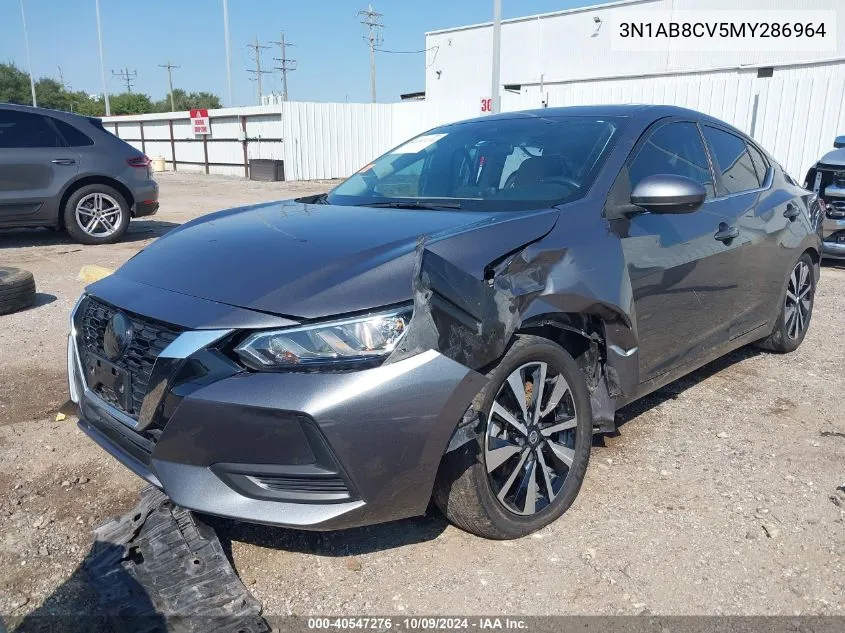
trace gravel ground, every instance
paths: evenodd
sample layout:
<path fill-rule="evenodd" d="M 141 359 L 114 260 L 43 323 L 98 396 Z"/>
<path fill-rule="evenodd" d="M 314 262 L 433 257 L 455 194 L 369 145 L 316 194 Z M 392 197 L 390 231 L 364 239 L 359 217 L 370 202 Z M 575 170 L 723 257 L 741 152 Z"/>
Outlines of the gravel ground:
<path fill-rule="evenodd" d="M 822 274 L 812 326 L 803 346 L 791 356 L 774 356 L 745 348 L 621 411 L 624 421 L 617 436 L 598 438 L 582 493 L 565 517 L 535 535 L 515 542 L 487 542 L 447 525 L 438 514 L 359 530 L 318 534 L 214 520 L 241 577 L 270 615 L 347 614 L 845 614 L 845 422 L 840 412 L 845 370 L 839 335 L 845 328 L 845 269 L 825 265 Z M 162 209 L 154 219 L 134 222 L 124 243 L 90 248 L 72 243 L 62 234 L 45 231 L 0 231 L 0 265 L 20 266 L 35 272 L 39 295 L 36 307 L 0 320 L 0 614 L 89 613 L 93 606 L 77 568 L 91 545 L 91 527 L 134 506 L 142 483 L 77 431 L 74 418 L 56 422 L 56 412 L 65 400 L 65 340 L 67 315 L 84 285 L 76 277 L 82 265 L 118 266 L 139 249 L 178 224 L 214 209 L 323 191 L 327 183 L 253 183 L 238 179 L 168 173 L 160 176 Z"/>

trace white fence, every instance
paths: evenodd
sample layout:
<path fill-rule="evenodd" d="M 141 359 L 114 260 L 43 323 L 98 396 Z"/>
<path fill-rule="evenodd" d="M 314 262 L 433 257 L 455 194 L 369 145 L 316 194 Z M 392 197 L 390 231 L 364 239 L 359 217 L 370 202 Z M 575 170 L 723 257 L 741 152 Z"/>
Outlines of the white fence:
<path fill-rule="evenodd" d="M 422 101 L 387 104 L 285 102 L 279 105 L 215 110 L 210 111 L 211 136 L 194 138 L 188 112 L 104 118 L 105 126 L 152 157 L 163 156 L 172 169 L 247 176 L 249 159 L 283 159 L 286 180 L 305 180 L 346 177 L 388 149 L 431 127 L 480 115 L 480 101 Z M 501 106 L 506 111 L 540 107 L 543 99 L 550 107 L 606 103 L 662 103 L 692 108 L 725 120 L 755 138 L 800 182 L 811 164 L 831 148 L 834 136 L 845 133 L 845 76 L 832 76 L 803 79 L 782 79 L 678 77 L 559 84 L 544 92 L 504 93 Z"/>

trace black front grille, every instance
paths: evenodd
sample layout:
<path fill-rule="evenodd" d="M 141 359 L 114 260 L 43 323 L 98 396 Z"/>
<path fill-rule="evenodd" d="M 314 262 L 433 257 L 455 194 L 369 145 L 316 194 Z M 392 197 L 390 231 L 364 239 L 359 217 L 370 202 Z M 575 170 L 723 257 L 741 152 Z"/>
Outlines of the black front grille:
<path fill-rule="evenodd" d="M 133 335 L 128 348 L 118 359 L 109 362 L 129 373 L 131 382 L 131 404 L 128 408 L 123 406 L 119 397 L 110 388 L 100 385 L 92 389 L 103 399 L 137 420 L 155 361 L 164 349 L 180 335 L 180 330 L 160 322 L 133 314 L 124 312 L 129 318 L 132 324 Z M 103 359 L 107 359 L 103 343 L 104 334 L 111 318 L 118 310 L 114 307 L 93 298 L 89 296 L 84 305 L 80 324 L 81 348 L 84 354 L 92 354 Z"/>

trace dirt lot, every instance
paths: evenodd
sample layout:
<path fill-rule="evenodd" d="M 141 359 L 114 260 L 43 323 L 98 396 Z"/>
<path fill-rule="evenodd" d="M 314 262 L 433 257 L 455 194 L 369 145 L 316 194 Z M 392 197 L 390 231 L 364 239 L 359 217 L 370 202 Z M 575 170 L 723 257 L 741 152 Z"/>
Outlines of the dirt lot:
<path fill-rule="evenodd" d="M 515 542 L 487 542 L 446 525 L 436 512 L 427 517 L 362 530 L 317 534 L 217 521 L 217 528 L 243 580 L 265 606 L 265 614 L 639 614 L 844 614 L 845 610 L 845 419 L 841 416 L 845 369 L 841 335 L 845 328 L 845 269 L 824 265 L 811 331 L 800 350 L 785 358 L 744 349 L 624 410 L 620 434 L 597 441 L 585 486 L 566 517 L 537 534 Z M 142 483 L 83 436 L 72 417 L 58 423 L 55 413 L 65 399 L 65 342 L 67 315 L 84 285 L 76 276 L 83 265 L 118 266 L 139 249 L 182 222 L 211 210 L 325 190 L 326 184 L 256 183 L 218 177 L 166 174 L 161 177 L 162 210 L 154 219 L 132 223 L 126 242 L 105 248 L 74 245 L 62 234 L 44 231 L 0 232 L 0 264 L 25 267 L 35 273 L 39 294 L 36 308 L 0 318 L 0 614 L 88 613 L 92 602 L 76 572 L 91 543 L 91 527 L 133 506 Z"/>

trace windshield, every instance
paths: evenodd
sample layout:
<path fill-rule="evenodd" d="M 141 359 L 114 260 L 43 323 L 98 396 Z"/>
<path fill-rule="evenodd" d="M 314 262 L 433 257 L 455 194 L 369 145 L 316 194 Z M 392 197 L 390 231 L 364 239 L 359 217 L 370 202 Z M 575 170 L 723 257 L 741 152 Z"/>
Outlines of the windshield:
<path fill-rule="evenodd" d="M 605 157 L 610 150 L 624 119 L 614 117 L 571 116 L 543 118 L 539 117 L 484 120 L 440 127 L 408 141 L 372 162 L 330 192 L 326 200 L 329 204 L 460 208 L 469 210 L 502 211 L 542 208 L 570 201 L 585 195 Z"/>

